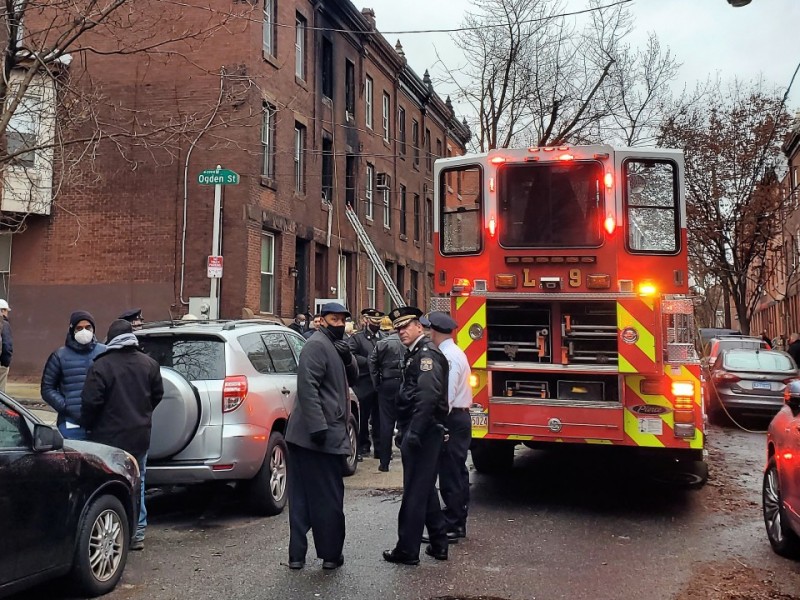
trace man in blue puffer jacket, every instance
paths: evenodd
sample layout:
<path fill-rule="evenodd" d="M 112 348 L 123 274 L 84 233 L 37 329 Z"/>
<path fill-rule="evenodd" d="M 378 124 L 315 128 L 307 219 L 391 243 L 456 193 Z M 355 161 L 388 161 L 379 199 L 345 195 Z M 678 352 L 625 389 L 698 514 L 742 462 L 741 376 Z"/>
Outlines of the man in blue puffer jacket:
<path fill-rule="evenodd" d="M 86 439 L 86 432 L 81 426 L 81 395 L 88 370 L 96 356 L 105 350 L 105 346 L 97 342 L 94 334 L 95 322 L 91 314 L 85 311 L 75 311 L 70 317 L 70 324 L 65 344 L 50 355 L 45 366 L 41 383 L 41 397 L 58 413 L 57 424 L 63 436 L 70 439 Z"/>

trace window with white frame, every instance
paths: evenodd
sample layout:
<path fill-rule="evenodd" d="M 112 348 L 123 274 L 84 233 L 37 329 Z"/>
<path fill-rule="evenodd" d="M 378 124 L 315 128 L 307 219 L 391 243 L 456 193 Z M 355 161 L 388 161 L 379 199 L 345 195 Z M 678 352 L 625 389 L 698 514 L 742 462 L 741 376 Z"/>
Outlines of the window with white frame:
<path fill-rule="evenodd" d="M 365 80 L 365 119 L 366 125 L 369 129 L 373 129 L 373 81 L 371 77 L 367 76 Z"/>
<path fill-rule="evenodd" d="M 373 220 L 374 216 L 374 189 L 375 169 L 374 165 L 367 163 L 366 170 L 365 202 L 366 205 L 365 210 L 365 217 L 369 220 Z"/>
<path fill-rule="evenodd" d="M 370 266 L 367 271 L 366 292 L 367 290 L 367 302 L 369 307 L 376 307 L 376 270 L 374 266 Z"/>
<path fill-rule="evenodd" d="M 263 232 L 261 242 L 261 285 L 260 312 L 267 313 L 274 313 L 274 274 L 275 238 L 274 234 Z"/>
<path fill-rule="evenodd" d="M 261 133 L 262 151 L 262 176 L 272 179 L 274 179 L 275 149 L 275 136 L 276 114 L 275 107 L 264 101 L 262 111 L 262 129 Z"/>
<path fill-rule="evenodd" d="M 382 188 L 383 202 L 383 224 L 385 228 L 391 228 L 391 193 L 388 184 Z"/>
<path fill-rule="evenodd" d="M 41 90 L 32 85 L 25 92 L 9 121 L 6 133 L 8 155 L 19 153 L 11 159 L 12 164 L 32 169 L 35 165 L 36 151 L 30 148 L 37 146 L 39 126 L 42 110 L 42 101 Z"/>
<path fill-rule="evenodd" d="M 265 55 L 272 56 L 276 56 L 275 45 L 275 6 L 276 0 L 264 0 L 263 15 L 263 32 L 262 37 L 263 51 Z"/>
<path fill-rule="evenodd" d="M 296 38 L 295 42 L 296 58 L 296 64 L 295 73 L 298 78 L 302 80 L 306 80 L 306 70 L 305 66 L 306 52 L 306 21 L 304 17 L 298 13 L 296 16 Z"/>
<path fill-rule="evenodd" d="M 383 117 L 383 136 L 384 140 L 388 142 L 390 139 L 390 97 L 388 93 L 384 92 L 383 97 L 382 111 Z"/>
<path fill-rule="evenodd" d="M 294 133 L 294 176 L 295 192 L 303 194 L 305 191 L 304 168 L 305 133 L 306 127 L 296 122 Z"/>

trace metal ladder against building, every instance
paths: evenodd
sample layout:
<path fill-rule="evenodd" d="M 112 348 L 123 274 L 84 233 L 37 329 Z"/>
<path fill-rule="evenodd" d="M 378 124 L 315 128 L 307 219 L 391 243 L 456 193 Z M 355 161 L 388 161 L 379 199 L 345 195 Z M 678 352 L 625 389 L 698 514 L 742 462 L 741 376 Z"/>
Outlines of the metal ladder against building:
<path fill-rule="evenodd" d="M 400 307 L 407 306 L 395 283 L 392 279 L 378 253 L 371 241 L 367 232 L 359 220 L 357 215 L 350 204 L 348 204 L 345 211 L 348 219 L 352 225 L 360 242 L 364 247 L 367 254 L 389 294 L 395 306 Z"/>

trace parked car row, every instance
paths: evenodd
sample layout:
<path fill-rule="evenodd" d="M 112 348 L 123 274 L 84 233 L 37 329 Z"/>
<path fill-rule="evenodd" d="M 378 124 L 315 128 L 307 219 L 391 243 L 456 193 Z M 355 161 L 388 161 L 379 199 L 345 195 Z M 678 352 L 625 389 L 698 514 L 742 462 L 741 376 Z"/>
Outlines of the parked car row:
<path fill-rule="evenodd" d="M 705 347 L 709 353 L 703 360 L 704 400 L 706 413 L 711 423 L 735 422 L 748 417 L 771 418 L 767 433 L 767 457 L 762 486 L 762 511 L 769 543 L 775 552 L 786 557 L 800 559 L 800 377 L 794 360 L 785 352 L 769 350 L 767 344 L 759 338 L 727 335 L 709 339 Z"/>
<path fill-rule="evenodd" d="M 145 484 L 159 486 L 217 481 L 235 483 L 253 512 L 262 515 L 278 515 L 286 505 L 286 444 L 283 434 L 296 397 L 298 359 L 306 339 L 278 322 L 248 320 L 240 321 L 179 321 L 153 325 L 136 332 L 142 349 L 160 364 L 165 394 L 155 410 Z M 138 518 L 140 477 L 135 459 L 124 451 L 94 443 L 64 440 L 57 428 L 46 425 L 12 399 L 0 393 L 0 503 L 0 531 L 4 532 L 0 568 L 0 597 L 69 573 L 83 594 L 95 597 L 113 589 L 124 571 L 130 539 Z M 357 469 L 358 401 L 350 391 L 351 413 L 348 429 L 352 450 L 343 462 L 344 475 L 352 475 Z"/>

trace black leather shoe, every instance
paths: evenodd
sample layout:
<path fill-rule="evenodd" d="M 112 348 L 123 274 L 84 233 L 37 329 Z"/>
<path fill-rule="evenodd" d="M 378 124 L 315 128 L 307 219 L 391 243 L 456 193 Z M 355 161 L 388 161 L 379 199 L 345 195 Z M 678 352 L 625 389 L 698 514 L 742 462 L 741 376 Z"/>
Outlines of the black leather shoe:
<path fill-rule="evenodd" d="M 431 556 L 437 560 L 448 560 L 448 547 L 440 548 L 434 548 L 432 544 L 428 544 L 425 550 L 425 554 Z"/>
<path fill-rule="evenodd" d="M 403 564 L 412 566 L 420 564 L 419 558 L 394 549 L 390 551 L 387 550 L 383 552 L 383 557 L 387 562 Z"/>
<path fill-rule="evenodd" d="M 344 558 L 342 554 L 338 559 L 333 561 L 323 561 L 322 568 L 326 570 L 331 570 L 336 569 L 340 567 L 344 564 Z"/>
<path fill-rule="evenodd" d="M 455 540 L 461 538 L 466 538 L 466 527 L 456 527 L 450 530 L 447 532 L 448 539 Z"/>
<path fill-rule="evenodd" d="M 389 466 L 387 465 L 379 465 L 378 470 L 381 472 L 388 472 L 389 470 Z"/>
<path fill-rule="evenodd" d="M 458 542 L 458 538 L 456 537 L 451 537 L 450 533 L 448 531 L 447 537 L 448 543 L 451 544 L 457 544 Z M 429 536 L 427 535 L 423 535 L 421 539 L 421 543 L 429 544 L 431 541 Z"/>
<path fill-rule="evenodd" d="M 290 560 L 288 564 L 289 568 L 292 570 L 298 570 L 303 569 L 305 565 L 305 561 L 292 561 Z"/>

